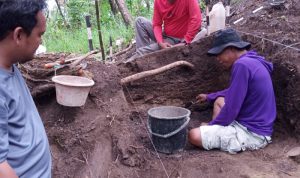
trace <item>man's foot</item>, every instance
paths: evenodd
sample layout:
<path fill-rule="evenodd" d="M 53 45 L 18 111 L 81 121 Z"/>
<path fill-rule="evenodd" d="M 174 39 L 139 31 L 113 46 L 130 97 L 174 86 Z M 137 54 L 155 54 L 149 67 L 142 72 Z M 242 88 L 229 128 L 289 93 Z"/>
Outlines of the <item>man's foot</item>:
<path fill-rule="evenodd" d="M 136 53 L 135 54 L 125 61 L 122 63 L 126 63 L 124 64 L 129 63 L 130 63 L 134 61 L 139 55 Z"/>

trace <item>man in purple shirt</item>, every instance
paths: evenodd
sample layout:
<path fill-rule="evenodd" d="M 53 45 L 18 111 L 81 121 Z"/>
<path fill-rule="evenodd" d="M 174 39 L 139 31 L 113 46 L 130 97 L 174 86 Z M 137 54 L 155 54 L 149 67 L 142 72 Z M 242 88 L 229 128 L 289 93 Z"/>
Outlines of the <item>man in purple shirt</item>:
<path fill-rule="evenodd" d="M 200 127 L 192 129 L 189 133 L 189 139 L 191 143 L 197 146 L 208 150 L 216 148 L 231 153 L 248 150 L 254 150 L 265 147 L 271 141 L 271 137 L 273 130 L 273 124 L 276 117 L 276 108 L 275 99 L 272 82 L 270 74 L 273 69 L 273 65 L 253 51 L 247 51 L 250 47 L 250 43 L 242 41 L 236 32 L 232 29 L 225 29 L 217 33 L 214 41 L 213 48 L 208 51 L 208 54 L 216 56 L 218 61 L 227 68 L 231 68 L 231 79 L 229 88 L 215 93 L 207 94 L 200 94 L 197 98 L 202 101 L 214 102 L 213 119 L 208 123 L 202 123 Z"/>

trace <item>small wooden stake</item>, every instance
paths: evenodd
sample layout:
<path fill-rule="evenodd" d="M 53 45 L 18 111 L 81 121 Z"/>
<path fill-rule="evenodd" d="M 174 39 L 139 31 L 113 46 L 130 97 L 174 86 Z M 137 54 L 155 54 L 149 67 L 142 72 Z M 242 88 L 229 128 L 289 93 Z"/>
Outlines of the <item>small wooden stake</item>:
<path fill-rule="evenodd" d="M 97 24 L 99 39 L 100 45 L 102 56 L 102 60 L 105 61 L 105 55 L 103 43 L 102 38 L 101 30 L 99 12 L 99 5 L 98 0 L 95 0 L 96 15 L 97 19 Z"/>

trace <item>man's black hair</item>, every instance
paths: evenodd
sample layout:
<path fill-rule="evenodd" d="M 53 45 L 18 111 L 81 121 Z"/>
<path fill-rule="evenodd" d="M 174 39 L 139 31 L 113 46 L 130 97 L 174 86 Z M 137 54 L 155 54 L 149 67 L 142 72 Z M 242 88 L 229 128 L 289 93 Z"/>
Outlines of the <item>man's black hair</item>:
<path fill-rule="evenodd" d="M 29 36 L 31 33 L 33 28 L 36 26 L 37 22 L 36 16 L 38 12 L 46 8 L 46 1 L 44 0 L 0 0 L 0 41 L 1 41 L 6 38 L 7 35 L 16 28 L 18 27 L 22 27 L 27 35 Z"/>

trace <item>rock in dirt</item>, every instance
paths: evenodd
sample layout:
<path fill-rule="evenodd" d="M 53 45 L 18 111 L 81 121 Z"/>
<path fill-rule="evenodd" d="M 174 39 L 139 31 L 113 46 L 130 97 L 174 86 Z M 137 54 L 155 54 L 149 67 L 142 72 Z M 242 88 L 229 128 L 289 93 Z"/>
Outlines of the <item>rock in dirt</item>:
<path fill-rule="evenodd" d="M 288 151 L 286 155 L 288 156 L 286 157 L 295 157 L 300 156 L 300 147 L 295 147 L 293 148 L 289 151 Z"/>

